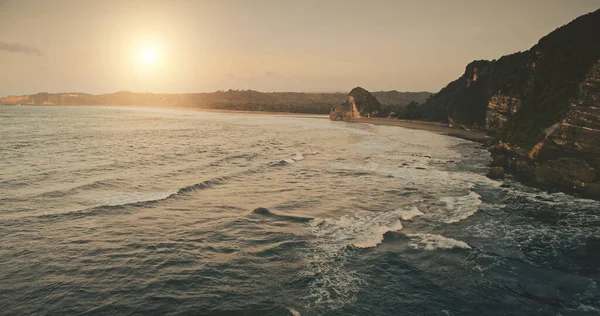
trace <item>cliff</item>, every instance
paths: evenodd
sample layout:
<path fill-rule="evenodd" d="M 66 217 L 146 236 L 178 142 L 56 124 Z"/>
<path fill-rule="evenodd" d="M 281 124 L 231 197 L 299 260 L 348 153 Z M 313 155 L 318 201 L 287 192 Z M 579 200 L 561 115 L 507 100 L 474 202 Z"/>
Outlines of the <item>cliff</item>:
<path fill-rule="evenodd" d="M 580 17 L 548 34 L 529 50 L 505 56 L 497 60 L 487 61 L 481 60 L 470 63 L 462 76 L 429 98 L 420 108 L 422 118 L 429 120 L 447 122 L 451 124 L 484 129 L 498 136 L 502 144 L 493 148 L 495 165 L 500 165 L 524 178 L 540 183 L 548 183 L 595 198 L 600 198 L 600 180 L 597 170 L 600 170 L 600 99 L 599 95 L 600 67 L 600 10 Z"/>
<path fill-rule="evenodd" d="M 367 118 L 387 115 L 387 113 L 382 113 L 383 107 L 379 100 L 366 90 L 360 87 L 356 87 L 350 91 L 344 103 L 332 107 L 330 113 L 330 120 L 346 120 L 357 119 L 363 117 Z"/>
<path fill-rule="evenodd" d="M 590 196 L 600 197 L 600 59 L 590 70 L 585 79 L 579 86 L 579 94 L 573 99 L 569 109 L 563 119 L 546 130 L 546 137 L 532 148 L 528 157 L 535 162 L 535 174 L 536 178 L 556 184 L 572 187 L 574 191 Z"/>

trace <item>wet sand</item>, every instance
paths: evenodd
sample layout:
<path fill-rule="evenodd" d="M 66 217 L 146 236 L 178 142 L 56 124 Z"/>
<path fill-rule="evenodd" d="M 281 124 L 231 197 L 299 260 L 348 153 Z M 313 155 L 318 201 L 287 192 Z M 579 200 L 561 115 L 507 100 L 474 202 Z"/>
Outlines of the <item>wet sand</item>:
<path fill-rule="evenodd" d="M 460 138 L 472 141 L 484 143 L 490 143 L 494 141 L 494 137 L 489 136 L 486 132 L 475 130 L 467 130 L 460 128 L 451 127 L 443 123 L 422 121 L 406 120 L 400 120 L 380 118 L 364 118 L 350 121 L 348 122 L 361 123 L 367 123 L 376 125 L 397 126 L 412 129 L 425 130 L 437 133 Z"/>

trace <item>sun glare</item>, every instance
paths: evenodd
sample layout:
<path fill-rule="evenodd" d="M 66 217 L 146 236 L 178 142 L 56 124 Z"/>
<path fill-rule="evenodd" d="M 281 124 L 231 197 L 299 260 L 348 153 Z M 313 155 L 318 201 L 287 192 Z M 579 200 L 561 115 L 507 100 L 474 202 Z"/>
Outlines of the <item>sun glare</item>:
<path fill-rule="evenodd" d="M 141 63 L 146 66 L 150 66 L 156 64 L 159 58 L 159 54 L 156 48 L 152 46 L 145 46 L 140 49 L 139 54 L 139 58 Z"/>

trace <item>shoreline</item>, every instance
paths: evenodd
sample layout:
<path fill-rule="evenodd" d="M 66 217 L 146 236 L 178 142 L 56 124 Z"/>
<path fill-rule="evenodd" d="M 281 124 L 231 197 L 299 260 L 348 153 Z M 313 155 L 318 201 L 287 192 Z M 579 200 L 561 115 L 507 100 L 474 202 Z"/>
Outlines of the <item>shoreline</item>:
<path fill-rule="evenodd" d="M 460 128 L 451 127 L 444 123 L 426 121 L 410 120 L 403 120 L 384 118 L 360 118 L 362 119 L 347 120 L 341 122 L 354 123 L 364 123 L 383 126 L 390 126 L 401 127 L 416 130 L 422 130 L 458 138 L 484 144 L 490 144 L 496 140 L 494 137 L 490 136 L 484 131 L 472 130 L 467 130 Z M 194 108 L 180 107 L 175 107 L 178 109 L 194 110 L 208 112 L 227 114 L 271 115 L 280 116 L 286 116 L 306 118 L 329 119 L 329 114 L 323 114 L 298 113 L 288 112 L 249 111 Z"/>
<path fill-rule="evenodd" d="M 170 107 L 168 106 L 135 105 L 79 105 L 63 104 L 59 105 L 51 104 L 23 104 L 19 105 L 13 104 L 0 104 L 0 106 L 13 107 L 29 106 L 40 107 L 103 107 L 126 108 L 135 108 L 158 109 L 165 109 L 188 110 L 217 113 L 232 114 L 268 115 L 291 116 L 319 118 L 321 119 L 325 118 L 329 118 L 328 114 L 299 113 L 293 112 L 281 112 L 261 111 L 239 110 L 233 110 L 215 109 L 195 107 L 177 106 Z"/>
<path fill-rule="evenodd" d="M 428 131 L 449 136 L 463 139 L 484 144 L 490 144 L 496 140 L 494 137 L 490 136 L 484 131 L 472 130 L 467 130 L 448 126 L 447 124 L 435 122 L 410 120 L 402 120 L 382 118 L 362 118 L 347 121 L 345 122 L 358 123 L 366 123 L 375 125 L 392 126 L 401 127 L 411 129 Z"/>
<path fill-rule="evenodd" d="M 490 145 L 495 141 L 495 138 L 482 131 L 472 130 L 467 130 L 459 128 L 451 127 L 443 123 L 426 121 L 410 120 L 403 120 L 384 118 L 360 118 L 362 119 L 346 120 L 342 122 L 351 123 L 364 123 L 376 125 L 401 127 L 410 129 L 427 131 L 480 143 Z M 230 114 L 259 115 L 270 115 L 322 119 L 329 119 L 329 114 L 320 114 L 285 112 L 254 111 L 238 110 L 209 109 L 205 108 L 180 106 L 174 107 L 155 106 L 133 105 L 58 105 L 36 104 L 24 104 L 23 106 L 43 106 L 52 107 L 57 106 L 86 107 L 91 106 L 106 107 L 147 108 L 173 109 L 182 110 L 189 110 L 213 113 Z M 17 105 L 0 105 L 1 106 L 19 106 Z"/>
<path fill-rule="evenodd" d="M 228 114 L 237 114 L 260 115 L 266 115 L 285 116 L 322 119 L 327 118 L 328 120 L 328 114 L 316 114 L 306 113 L 284 112 L 280 112 L 258 111 L 236 110 L 209 109 L 202 108 L 182 107 L 168 107 L 167 109 L 193 110 L 198 111 L 215 113 Z M 159 108 L 164 108 L 162 107 L 156 107 Z"/>
<path fill-rule="evenodd" d="M 345 120 L 339 122 L 352 123 L 362 123 L 385 126 L 393 126 L 416 130 L 423 130 L 438 134 L 445 135 L 478 143 L 486 147 L 492 146 L 497 139 L 483 131 L 475 130 L 466 130 L 461 128 L 451 127 L 444 123 L 412 120 L 402 120 L 383 118 L 360 118 L 362 119 Z M 77 107 L 86 106 L 135 108 L 189 110 L 202 112 L 241 115 L 266 115 L 303 118 L 324 119 L 329 120 L 329 115 L 323 114 L 298 113 L 284 112 L 250 111 L 210 109 L 191 107 L 171 107 L 149 106 L 131 106 L 109 105 L 65 105 L 64 106 Z M 519 174 L 515 173 L 515 180 L 527 186 L 534 187 L 549 192 L 562 192 L 579 196 L 581 195 L 563 186 L 520 179 Z M 28 106 L 63 106 L 63 105 L 25 105 Z M 584 195 L 583 197 L 598 199 Z M 1 106 L 15 106 L 13 105 L 0 105 Z M 508 170 L 507 173 L 513 173 Z"/>

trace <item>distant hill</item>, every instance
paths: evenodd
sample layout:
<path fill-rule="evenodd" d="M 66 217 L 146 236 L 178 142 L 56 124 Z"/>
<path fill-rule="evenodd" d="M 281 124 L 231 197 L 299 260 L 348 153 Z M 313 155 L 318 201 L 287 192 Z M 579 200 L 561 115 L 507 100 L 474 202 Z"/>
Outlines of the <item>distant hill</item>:
<path fill-rule="evenodd" d="M 346 95 L 342 93 L 298 93 L 288 92 L 266 93 L 250 90 L 229 90 L 209 93 L 168 94 L 140 93 L 125 91 L 108 94 L 96 95 L 81 93 L 41 93 L 29 95 L 0 98 L 0 104 L 47 105 L 105 105 L 128 106 L 168 107 L 182 107 L 231 110 L 259 111 L 328 114 L 332 105 L 343 102 Z"/>
<path fill-rule="evenodd" d="M 107 105 L 130 106 L 169 107 L 185 107 L 211 109 L 280 112 L 323 114 L 328 114 L 333 106 L 343 103 L 348 95 L 344 93 L 311 93 L 279 92 L 267 93 L 250 90 L 229 90 L 209 93 L 170 94 L 138 93 L 126 91 L 107 94 L 97 95 L 82 93 L 39 93 L 31 95 L 0 97 L 0 104 L 14 105 L 18 104 L 29 105 Z M 395 104 L 403 105 L 413 101 L 422 100 L 422 93 L 403 92 L 392 91 L 379 93 L 383 95 L 389 95 L 386 100 L 394 100 Z"/>

